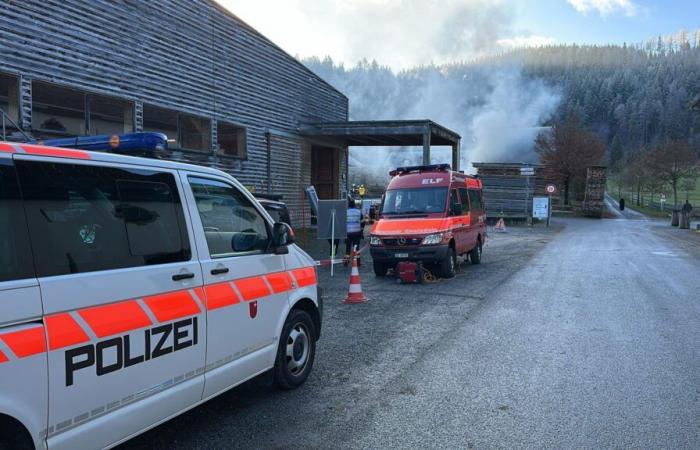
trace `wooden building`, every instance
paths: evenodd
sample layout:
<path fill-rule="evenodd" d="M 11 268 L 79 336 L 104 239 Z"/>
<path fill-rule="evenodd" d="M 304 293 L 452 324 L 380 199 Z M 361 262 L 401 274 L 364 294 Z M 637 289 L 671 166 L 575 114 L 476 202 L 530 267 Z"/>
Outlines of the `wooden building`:
<path fill-rule="evenodd" d="M 477 174 L 482 180 L 488 219 L 493 219 L 502 217 L 507 219 L 524 220 L 532 213 L 532 196 L 547 196 L 545 189 L 546 185 L 543 165 L 520 163 L 472 163 L 473 167 L 477 169 Z M 534 176 L 525 176 L 521 174 L 521 168 L 529 167 L 534 169 Z"/>
<path fill-rule="evenodd" d="M 213 166 L 229 172 L 254 191 L 282 193 L 298 223 L 303 188 L 313 182 L 322 197 L 335 198 L 342 196 L 346 177 L 347 145 L 318 144 L 297 133 L 301 123 L 347 121 L 349 99 L 281 49 L 213 0 L 71 0 L 51 1 L 27 0 L 0 2 L 0 107 L 17 127 L 36 138 L 119 133 L 135 131 L 161 131 L 168 135 L 172 159 Z M 8 119 L 5 133 L 19 135 Z"/>
<path fill-rule="evenodd" d="M 458 169 L 460 135 L 430 121 L 348 122 L 348 99 L 290 55 L 213 0 L 26 0 L 0 2 L 0 105 L 3 127 L 1 139 L 45 138 L 147 131 L 163 132 L 169 137 L 170 159 L 215 167 L 230 173 L 255 192 L 282 194 L 289 207 L 293 224 L 301 224 L 303 188 L 313 183 L 320 198 L 342 198 L 347 194 L 348 146 L 423 146 L 423 162 L 430 162 L 430 145 L 451 145 L 453 163 Z"/>

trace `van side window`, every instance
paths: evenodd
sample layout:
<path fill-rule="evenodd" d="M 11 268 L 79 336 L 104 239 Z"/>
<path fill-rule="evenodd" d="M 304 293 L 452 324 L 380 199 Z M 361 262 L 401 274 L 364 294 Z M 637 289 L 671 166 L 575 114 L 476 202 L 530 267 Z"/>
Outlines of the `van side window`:
<path fill-rule="evenodd" d="M 460 211 L 461 213 L 461 204 L 459 200 L 458 193 L 457 189 L 452 189 L 450 192 L 450 198 L 449 215 L 452 216 L 461 215 L 457 212 Z"/>
<path fill-rule="evenodd" d="M 0 159 L 0 282 L 31 278 L 35 276 L 29 243 L 28 232 L 20 196 L 16 173 L 11 160 L 7 159 Z"/>
<path fill-rule="evenodd" d="M 475 189 L 469 189 L 469 195 L 470 201 L 472 205 L 472 209 L 476 212 L 478 212 L 482 211 L 481 198 L 480 191 L 479 191 Z"/>
<path fill-rule="evenodd" d="M 38 277 L 53 276 L 188 261 L 191 255 L 182 206 L 173 174 L 156 171 L 58 163 L 17 161 L 16 165 L 23 194 Z"/>
<path fill-rule="evenodd" d="M 470 210 L 469 200 L 469 196 L 466 188 L 459 188 L 459 191 L 462 208 L 462 215 L 468 215 Z"/>
<path fill-rule="evenodd" d="M 189 181 L 192 188 L 198 210 L 204 230 L 211 258 L 219 258 L 262 253 L 268 250 L 270 242 L 267 222 L 245 195 L 236 188 L 226 183 L 209 179 L 190 177 Z"/>

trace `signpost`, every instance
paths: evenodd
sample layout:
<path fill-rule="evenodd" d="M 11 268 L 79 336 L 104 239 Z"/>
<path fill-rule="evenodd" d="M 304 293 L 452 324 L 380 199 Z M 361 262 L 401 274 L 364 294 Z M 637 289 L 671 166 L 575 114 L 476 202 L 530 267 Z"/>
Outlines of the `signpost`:
<path fill-rule="evenodd" d="M 547 227 L 551 226 L 550 225 L 551 217 L 551 206 L 552 202 L 551 201 L 552 195 L 556 193 L 556 187 L 555 185 L 550 183 L 546 187 L 546 191 L 548 195 L 548 202 L 549 204 L 547 220 Z"/>
<path fill-rule="evenodd" d="M 333 276 L 336 253 L 336 242 L 347 238 L 347 200 L 318 200 L 318 239 L 329 239 L 331 243 L 331 276 Z"/>
<path fill-rule="evenodd" d="M 665 204 L 667 200 L 666 197 L 665 193 L 661 193 L 660 196 L 660 208 L 663 212 Z"/>
<path fill-rule="evenodd" d="M 534 167 L 526 166 L 520 168 L 520 172 L 521 176 L 526 176 L 526 214 L 528 225 L 532 225 L 532 219 L 530 213 L 528 209 L 530 196 L 529 197 L 530 191 L 530 177 L 534 175 Z"/>
<path fill-rule="evenodd" d="M 549 197 L 533 197 L 533 218 L 540 220 L 549 219 L 549 209 L 550 201 Z"/>

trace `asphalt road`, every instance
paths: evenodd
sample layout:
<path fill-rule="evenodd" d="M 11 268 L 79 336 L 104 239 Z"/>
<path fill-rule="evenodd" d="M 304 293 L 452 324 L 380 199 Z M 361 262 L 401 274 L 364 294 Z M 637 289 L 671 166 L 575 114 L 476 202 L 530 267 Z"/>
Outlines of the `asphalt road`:
<path fill-rule="evenodd" d="M 558 219 L 554 229 L 513 229 L 492 239 L 485 248 L 482 266 L 464 265 L 455 279 L 422 286 L 397 285 L 392 279 L 376 279 L 363 267 L 363 282 L 370 304 L 349 306 L 338 304 L 346 289 L 346 272 L 333 281 L 324 272 L 321 282 L 326 286 L 328 307 L 317 363 L 307 385 L 294 392 L 277 392 L 259 380 L 248 383 L 131 441 L 125 448 L 696 448 L 700 445 L 700 260 L 652 231 L 653 221 Z"/>

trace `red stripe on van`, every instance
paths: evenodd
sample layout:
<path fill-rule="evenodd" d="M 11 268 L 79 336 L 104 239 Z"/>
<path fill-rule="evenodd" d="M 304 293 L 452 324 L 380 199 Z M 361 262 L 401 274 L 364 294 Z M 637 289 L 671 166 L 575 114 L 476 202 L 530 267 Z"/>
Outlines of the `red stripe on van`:
<path fill-rule="evenodd" d="M 5 354 L 0 350 L 0 363 L 3 363 L 9 361 L 9 360 Z"/>
<path fill-rule="evenodd" d="M 46 346 L 44 330 L 43 326 L 38 326 L 33 328 L 12 332 L 0 335 L 0 337 L 18 358 L 22 358 L 46 352 Z"/>
<path fill-rule="evenodd" d="M 235 284 L 245 301 L 250 301 L 270 295 L 271 293 L 263 277 L 259 276 L 257 277 L 253 277 L 241 279 L 234 281 Z"/>
<path fill-rule="evenodd" d="M 267 280 L 272 288 L 274 293 L 280 293 L 288 291 L 292 289 L 292 278 L 288 272 L 280 272 L 266 275 Z"/>
<path fill-rule="evenodd" d="M 292 271 L 292 273 L 297 282 L 298 286 L 301 287 L 310 286 L 316 284 L 317 281 L 316 276 L 316 272 L 314 267 L 305 267 L 307 268 L 296 269 Z"/>
<path fill-rule="evenodd" d="M 91 159 L 90 153 L 81 150 L 58 148 L 38 145 L 26 144 L 22 144 L 20 147 L 28 154 L 34 155 L 49 156 L 69 158 L 80 159 Z"/>
<path fill-rule="evenodd" d="M 240 300 L 229 282 L 226 282 L 205 286 L 206 300 L 206 306 L 208 310 L 212 310 L 240 303 Z"/>
<path fill-rule="evenodd" d="M 89 341 L 89 337 L 78 323 L 68 313 L 56 314 L 58 315 L 46 316 L 45 321 L 49 343 L 49 349 L 54 350 L 70 346 Z"/>
<path fill-rule="evenodd" d="M 13 145 L 5 143 L 0 143 L 0 152 L 13 153 L 17 152 Z"/>
<path fill-rule="evenodd" d="M 145 312 L 137 302 L 132 300 L 122 302 L 94 307 L 78 311 L 79 315 L 86 321 L 97 337 L 101 338 L 153 325 L 151 321 Z"/>
<path fill-rule="evenodd" d="M 156 317 L 159 322 L 169 321 L 183 317 L 195 315 L 201 312 L 199 307 L 188 291 L 175 291 L 173 292 L 146 297 L 145 296 L 144 301 Z"/>

